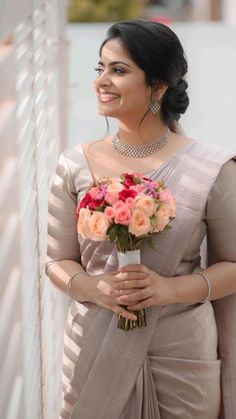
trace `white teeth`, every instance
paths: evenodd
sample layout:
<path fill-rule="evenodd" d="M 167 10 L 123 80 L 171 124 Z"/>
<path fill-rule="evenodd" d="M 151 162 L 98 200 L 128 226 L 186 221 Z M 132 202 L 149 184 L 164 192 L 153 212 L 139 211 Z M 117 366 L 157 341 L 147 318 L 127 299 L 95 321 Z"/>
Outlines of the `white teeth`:
<path fill-rule="evenodd" d="M 100 100 L 104 102 L 111 101 L 111 100 L 116 99 L 120 97 L 120 95 L 108 93 L 101 93 L 100 96 Z"/>

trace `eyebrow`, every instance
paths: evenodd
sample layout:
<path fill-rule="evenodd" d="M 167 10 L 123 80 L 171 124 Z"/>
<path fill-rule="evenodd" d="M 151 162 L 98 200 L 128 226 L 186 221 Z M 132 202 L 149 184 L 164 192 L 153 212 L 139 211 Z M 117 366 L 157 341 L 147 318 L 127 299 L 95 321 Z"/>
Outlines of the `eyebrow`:
<path fill-rule="evenodd" d="M 128 64 L 122 61 L 113 61 L 108 64 L 111 68 L 113 65 L 122 64 L 130 68 L 132 67 Z M 101 61 L 99 61 L 98 64 L 99 65 L 105 66 L 103 62 Z"/>

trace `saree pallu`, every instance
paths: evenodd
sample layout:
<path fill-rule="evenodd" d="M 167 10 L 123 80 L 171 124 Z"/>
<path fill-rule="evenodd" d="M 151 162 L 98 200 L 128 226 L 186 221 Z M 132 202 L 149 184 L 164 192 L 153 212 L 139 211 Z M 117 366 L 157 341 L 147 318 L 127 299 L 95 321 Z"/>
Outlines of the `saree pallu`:
<path fill-rule="evenodd" d="M 60 419 L 218 419 L 220 412 L 220 376 L 221 362 L 218 358 L 217 349 L 217 331 L 212 303 L 189 305 L 174 305 L 147 308 L 147 328 L 125 332 L 117 328 L 117 316 L 110 311 L 90 303 L 71 302 L 65 334 L 65 347 L 63 361 L 63 398 Z M 212 239 L 211 232 L 207 232 L 208 220 L 213 223 L 209 209 L 215 195 L 214 184 L 222 166 L 232 157 L 232 153 L 205 143 L 192 142 L 177 153 L 157 170 L 149 173 L 150 178 L 162 178 L 177 197 L 177 216 L 170 230 L 154 236 L 158 253 L 153 252 L 146 244 L 141 247 L 141 262 L 151 269 L 166 277 L 191 273 L 200 269 L 200 246 L 207 233 Z M 61 158 L 57 170 L 57 175 L 62 180 L 53 183 L 51 200 L 51 215 L 55 218 L 57 213 L 57 230 L 54 225 L 49 232 L 52 239 L 49 243 L 48 255 L 50 260 L 73 259 L 78 260 L 89 274 L 96 275 L 114 270 L 118 264 L 116 250 L 113 244 L 108 242 L 93 242 L 78 236 L 79 245 L 75 243 L 76 221 L 58 220 L 58 213 L 63 218 L 71 216 L 83 194 L 91 181 L 91 176 L 80 146 L 69 149 Z M 218 243 L 216 261 L 220 261 L 224 254 L 219 236 Z M 232 240 L 234 233 L 229 231 L 227 238 L 223 245 L 224 250 Z M 227 207 L 223 213 L 222 221 L 228 216 Z M 59 204 L 65 209 L 66 213 L 57 209 Z M 64 227 L 64 237 L 58 229 Z M 228 411 L 232 410 L 232 402 L 230 407 L 224 406 Z M 207 203 L 209 215 L 205 213 Z"/>

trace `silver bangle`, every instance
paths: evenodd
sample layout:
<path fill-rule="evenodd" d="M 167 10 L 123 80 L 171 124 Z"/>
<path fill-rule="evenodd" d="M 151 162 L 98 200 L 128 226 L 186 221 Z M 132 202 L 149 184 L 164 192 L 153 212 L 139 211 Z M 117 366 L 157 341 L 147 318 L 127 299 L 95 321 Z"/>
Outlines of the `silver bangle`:
<path fill-rule="evenodd" d="M 202 304 L 208 302 L 210 300 L 211 292 L 211 284 L 208 278 L 203 272 L 200 271 L 195 273 L 199 274 L 203 279 L 204 279 L 206 284 L 207 284 L 208 289 L 208 293 L 206 298 L 203 300 L 199 302 Z"/>
<path fill-rule="evenodd" d="M 84 271 L 80 272 L 78 272 L 72 276 L 69 280 L 67 284 L 67 291 L 69 296 L 73 299 L 79 302 L 82 302 L 78 299 L 77 299 L 73 296 L 71 290 L 72 292 L 72 287 L 71 289 L 72 284 L 72 280 L 77 276 L 82 274 L 86 274 L 86 272 Z"/>

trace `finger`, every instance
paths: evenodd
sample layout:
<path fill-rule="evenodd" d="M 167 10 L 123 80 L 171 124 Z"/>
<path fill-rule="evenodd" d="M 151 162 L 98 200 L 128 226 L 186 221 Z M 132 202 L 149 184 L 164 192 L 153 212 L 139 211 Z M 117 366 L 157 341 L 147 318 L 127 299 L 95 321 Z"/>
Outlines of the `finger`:
<path fill-rule="evenodd" d="M 148 272 L 148 268 L 145 266 L 141 264 L 129 264 L 131 265 L 127 265 L 119 268 L 119 271 L 122 272 L 131 272 L 129 271 L 140 272 L 146 273 Z"/>
<path fill-rule="evenodd" d="M 109 272 L 109 274 L 114 275 L 116 275 L 120 273 L 120 271 L 118 267 L 116 270 Z"/>
<path fill-rule="evenodd" d="M 144 289 L 137 291 L 139 292 L 132 293 L 128 295 L 123 295 L 119 297 L 118 297 L 117 301 L 118 299 L 119 304 L 129 305 L 134 303 L 134 302 L 146 299 L 152 296 L 152 290 L 151 292 L 150 288 L 144 288 Z"/>
<path fill-rule="evenodd" d="M 121 315 L 126 318 L 130 320 L 137 320 L 137 316 L 132 313 L 129 312 L 119 305 L 115 305 L 113 308 L 113 311 L 118 314 Z"/>
<path fill-rule="evenodd" d="M 115 292 L 115 296 L 119 296 L 117 297 L 124 295 L 128 295 L 136 292 L 140 290 L 138 289 L 137 289 L 133 288 L 135 289 L 123 290 L 124 289 L 116 290 Z"/>
<path fill-rule="evenodd" d="M 139 279 L 144 279 L 147 275 L 146 273 L 140 272 L 125 272 L 123 273 L 119 272 L 115 277 L 116 282 L 124 281 L 128 280 Z"/>
<path fill-rule="evenodd" d="M 148 298 L 140 302 L 136 303 L 132 305 L 129 305 L 128 308 L 130 310 L 139 310 L 150 307 L 153 305 L 153 300 L 151 296 L 150 298 Z"/>
<path fill-rule="evenodd" d="M 117 290 L 121 290 L 121 289 L 125 291 L 129 289 L 141 288 L 145 288 L 147 286 L 147 282 L 146 279 L 138 279 L 140 280 L 134 279 L 136 280 L 128 280 L 120 282 L 119 281 L 116 285 L 115 283 L 115 289 Z"/>

